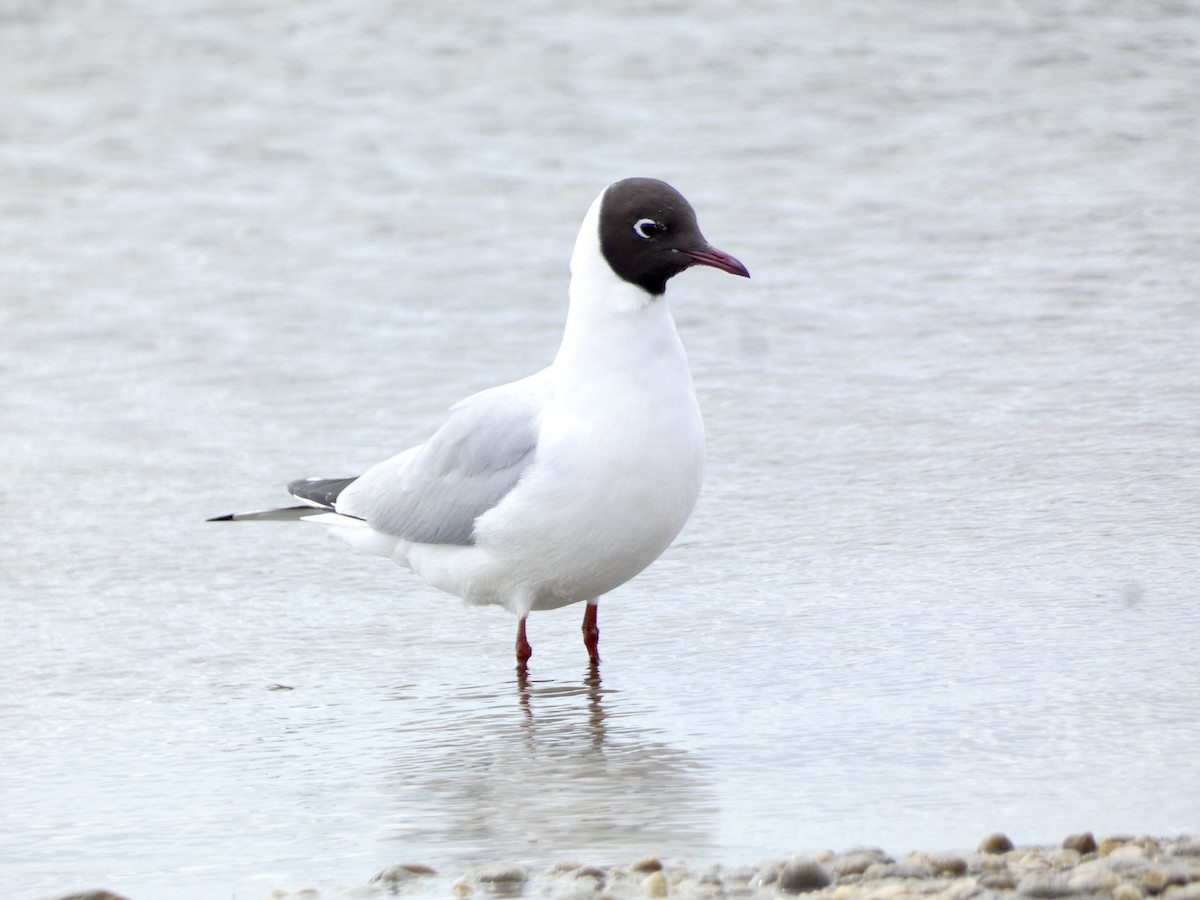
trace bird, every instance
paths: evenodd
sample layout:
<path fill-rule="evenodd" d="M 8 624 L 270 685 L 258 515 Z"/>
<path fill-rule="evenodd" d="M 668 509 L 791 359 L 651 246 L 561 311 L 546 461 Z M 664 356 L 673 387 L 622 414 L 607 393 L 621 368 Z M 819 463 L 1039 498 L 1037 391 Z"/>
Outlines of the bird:
<path fill-rule="evenodd" d="M 517 616 L 516 657 L 518 671 L 524 673 L 532 654 L 525 623 L 530 612 L 586 603 L 581 633 L 591 666 L 599 664 L 599 598 L 638 575 L 661 555 L 684 527 L 700 495 L 705 459 L 704 428 L 686 354 L 665 297 L 667 281 L 696 265 L 750 278 L 742 262 L 705 241 L 692 206 L 675 188 L 658 179 L 637 177 L 611 183 L 592 202 L 583 220 L 571 255 L 567 313 L 561 344 L 550 365 L 527 377 L 472 394 L 451 407 L 444 422 L 429 439 L 351 477 L 299 479 L 287 486 L 298 505 L 215 517 L 207 521 L 303 520 L 326 525 L 355 548 L 393 559 L 432 586 L 476 605 L 500 605 Z"/>

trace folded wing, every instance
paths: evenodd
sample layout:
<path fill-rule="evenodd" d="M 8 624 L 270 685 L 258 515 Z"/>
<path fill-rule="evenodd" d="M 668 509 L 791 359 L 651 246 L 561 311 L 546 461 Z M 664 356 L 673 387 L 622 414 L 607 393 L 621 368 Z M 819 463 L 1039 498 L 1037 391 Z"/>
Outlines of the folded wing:
<path fill-rule="evenodd" d="M 373 467 L 356 479 L 331 479 L 294 483 L 291 487 L 313 485 L 303 493 L 292 490 L 298 498 L 321 504 L 332 495 L 332 508 L 339 514 L 364 519 L 372 529 L 415 543 L 473 545 L 475 520 L 500 502 L 512 490 L 535 457 L 542 403 L 532 378 L 471 396 L 453 407 L 445 424 L 426 442 Z"/>

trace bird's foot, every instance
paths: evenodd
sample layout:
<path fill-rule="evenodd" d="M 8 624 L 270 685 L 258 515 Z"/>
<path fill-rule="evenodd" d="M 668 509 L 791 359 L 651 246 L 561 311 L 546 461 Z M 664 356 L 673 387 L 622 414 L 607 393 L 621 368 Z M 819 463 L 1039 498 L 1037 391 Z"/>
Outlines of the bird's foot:
<path fill-rule="evenodd" d="M 600 657 L 598 652 L 599 630 L 597 622 L 598 605 L 590 603 L 586 607 L 585 616 L 581 628 L 584 644 L 589 654 L 589 659 L 592 665 L 600 663 Z"/>
<path fill-rule="evenodd" d="M 533 653 L 532 648 L 528 641 L 526 634 L 526 620 L 523 616 L 519 621 L 515 647 L 516 651 L 517 670 L 522 672 L 527 668 L 527 664 Z"/>

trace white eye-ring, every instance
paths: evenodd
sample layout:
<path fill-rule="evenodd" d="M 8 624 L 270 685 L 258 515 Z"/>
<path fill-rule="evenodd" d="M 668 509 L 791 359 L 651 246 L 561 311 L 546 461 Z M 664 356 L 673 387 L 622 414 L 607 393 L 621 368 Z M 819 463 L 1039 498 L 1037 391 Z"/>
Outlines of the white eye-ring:
<path fill-rule="evenodd" d="M 650 218 L 641 218 L 634 224 L 633 229 L 640 238 L 648 240 L 666 230 L 664 225 Z"/>

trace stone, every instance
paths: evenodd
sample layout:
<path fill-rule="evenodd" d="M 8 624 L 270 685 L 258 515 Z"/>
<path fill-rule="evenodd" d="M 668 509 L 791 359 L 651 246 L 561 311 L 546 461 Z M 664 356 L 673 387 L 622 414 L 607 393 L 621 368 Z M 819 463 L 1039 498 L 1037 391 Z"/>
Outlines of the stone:
<path fill-rule="evenodd" d="M 882 861 L 892 861 L 886 852 L 880 847 L 868 845 L 850 847 L 841 855 L 861 854 L 865 854 L 873 856 Z"/>
<path fill-rule="evenodd" d="M 795 894 L 808 892 L 821 889 L 828 886 L 831 882 L 831 877 L 824 867 L 812 860 L 800 858 L 789 862 L 779 874 L 777 883 L 780 890 L 789 893 Z"/>
<path fill-rule="evenodd" d="M 954 854 L 944 853 L 930 854 L 927 858 L 927 862 L 935 875 L 947 877 L 959 877 L 967 873 L 967 862 L 961 857 Z"/>
<path fill-rule="evenodd" d="M 1022 878 L 1017 887 L 1018 894 L 1038 900 L 1054 900 L 1075 895 L 1080 892 L 1071 887 L 1066 877 L 1058 873 L 1037 872 Z"/>
<path fill-rule="evenodd" d="M 700 875 L 696 882 L 700 885 L 707 887 L 722 887 L 724 883 L 721 871 L 719 867 L 712 867 Z"/>
<path fill-rule="evenodd" d="M 420 877 L 437 874 L 434 870 L 427 866 L 416 864 L 397 864 L 381 871 L 370 879 L 370 884 L 394 888 L 399 885 L 416 879 Z"/>
<path fill-rule="evenodd" d="M 1141 844 L 1134 842 L 1128 842 L 1112 849 L 1108 855 L 1111 860 L 1115 861 L 1119 860 L 1124 861 L 1139 861 L 1146 860 L 1151 854 L 1147 853 L 1147 848 Z"/>
<path fill-rule="evenodd" d="M 1062 846 L 1065 849 L 1074 850 L 1082 855 L 1096 852 L 1098 847 L 1092 832 L 1085 832 L 1071 835 L 1064 839 Z"/>
<path fill-rule="evenodd" d="M 1151 869 L 1140 873 L 1140 879 L 1141 883 L 1147 894 L 1155 895 L 1160 893 L 1167 887 L 1168 881 L 1167 873 L 1159 869 Z"/>
<path fill-rule="evenodd" d="M 1076 865 L 1079 865 L 1080 855 L 1078 850 L 1052 850 L 1046 856 L 1046 861 L 1053 869 L 1074 869 Z"/>
<path fill-rule="evenodd" d="M 1163 868 L 1153 869 L 1142 874 L 1141 879 L 1143 884 L 1150 888 L 1148 892 L 1153 893 L 1153 887 L 1163 890 L 1186 885 L 1193 882 L 1200 881 L 1200 869 L 1183 864 L 1175 863 Z"/>
<path fill-rule="evenodd" d="M 776 883 L 782 870 L 782 864 L 776 863 L 771 863 L 762 867 L 753 879 L 754 883 L 760 887 L 764 887 L 772 885 Z"/>
<path fill-rule="evenodd" d="M 873 886 L 867 896 L 872 900 L 896 900 L 909 894 L 905 884 L 898 882 L 887 882 L 877 886 Z"/>
<path fill-rule="evenodd" d="M 882 861 L 883 854 L 878 854 L 868 851 L 848 853 L 834 858 L 825 864 L 827 871 L 835 877 L 839 878 L 849 875 L 862 875 L 871 865 Z"/>
<path fill-rule="evenodd" d="M 935 895 L 941 900 L 967 900 L 984 892 L 972 879 L 963 879 L 951 881 Z"/>
<path fill-rule="evenodd" d="M 669 885 L 667 880 L 661 869 L 653 872 L 644 879 L 642 883 L 648 895 L 653 898 L 659 898 L 666 897 L 669 891 Z"/>
<path fill-rule="evenodd" d="M 520 869 L 514 868 L 487 871 L 479 875 L 477 880 L 481 883 L 486 884 L 523 884 L 527 879 L 526 873 Z"/>
<path fill-rule="evenodd" d="M 725 881 L 728 886 L 748 887 L 757 875 L 757 871 L 753 866 L 743 865 L 731 869 L 727 869 L 725 873 Z"/>
<path fill-rule="evenodd" d="M 1009 891 L 1016 888 L 1017 882 L 1013 874 L 1006 870 L 987 871 L 978 878 L 977 883 L 981 888 L 996 891 Z"/>
<path fill-rule="evenodd" d="M 863 880 L 902 879 L 910 879 L 921 880 L 933 877 L 933 868 L 926 864 L 907 861 L 901 862 L 875 863 L 868 867 L 862 876 Z"/>
<path fill-rule="evenodd" d="M 1106 856 L 1099 857 L 1096 861 L 1101 862 L 1108 867 L 1129 876 L 1141 873 L 1153 868 L 1155 864 L 1145 856 L 1144 849 L 1135 844 L 1130 843 L 1120 846 Z"/>
<path fill-rule="evenodd" d="M 1082 893 L 1098 893 L 1111 891 L 1119 885 L 1123 883 L 1123 879 L 1114 871 L 1108 868 L 1098 867 L 1086 867 L 1077 870 L 1069 876 L 1068 881 L 1069 886 Z"/>
<path fill-rule="evenodd" d="M 1010 854 L 1006 854 L 1006 858 L 1011 860 L 1014 865 L 1024 869 L 1045 869 L 1050 865 L 1045 848 L 1039 847 L 1032 847 L 1014 851 Z"/>
<path fill-rule="evenodd" d="M 370 883 L 381 885 L 395 885 L 416 879 L 422 876 L 436 875 L 436 871 L 427 866 L 416 864 L 397 864 L 381 871 L 371 878 Z"/>
<path fill-rule="evenodd" d="M 1002 833 L 997 832 L 989 835 L 982 840 L 978 847 L 978 851 L 982 853 L 994 854 L 1002 854 L 1013 850 L 1014 846 L 1010 839 Z"/>
<path fill-rule="evenodd" d="M 890 876 L 896 864 L 895 862 L 876 862 L 868 866 L 861 875 L 862 881 L 876 881 L 881 880 Z"/>
<path fill-rule="evenodd" d="M 1098 849 L 1099 854 L 1105 856 L 1109 855 L 1117 849 L 1124 846 L 1134 839 L 1130 836 L 1123 836 L 1125 835 L 1106 838 L 1099 842 Z"/>
<path fill-rule="evenodd" d="M 76 893 L 58 898 L 58 900 L 129 900 L 122 896 L 106 890 L 101 889 Z"/>
<path fill-rule="evenodd" d="M 1178 856 L 1200 856 L 1200 837 L 1188 837 L 1180 840 L 1176 845 L 1173 852 Z"/>
<path fill-rule="evenodd" d="M 507 897 L 519 896 L 523 891 L 528 876 L 526 872 L 518 868 L 508 868 L 487 871 L 478 876 L 477 881 L 488 888 L 493 895 Z"/>
<path fill-rule="evenodd" d="M 661 861 L 654 857 L 646 857 L 633 864 L 630 868 L 633 871 L 641 873 L 650 873 L 660 871 L 664 868 Z"/>
<path fill-rule="evenodd" d="M 512 866 L 465 876 L 454 885 L 452 900 L 493 900 L 504 897 L 560 897 L 564 900 L 657 900 L 669 897 L 690 900 L 778 900 L 810 893 L 820 900 L 1200 900 L 1200 843 L 1195 836 L 1108 839 L 1107 855 L 1088 851 L 1087 833 L 1064 839 L 1064 846 L 1027 846 L 999 853 L 912 852 L 897 860 L 874 848 L 860 848 L 840 853 L 827 852 L 729 868 L 714 864 L 691 869 L 686 861 L 649 856 L 622 868 L 599 867 L 572 860 L 544 869 Z M 418 873 L 435 873 L 426 866 L 404 865 L 385 870 L 372 880 L 376 894 L 382 882 L 401 895 L 412 891 Z M 56 900 L 125 900 L 114 895 L 94 892 Z M 277 900 L 304 900 L 299 893 L 278 892 Z M 541 883 L 541 876 L 553 876 L 558 884 Z"/>

